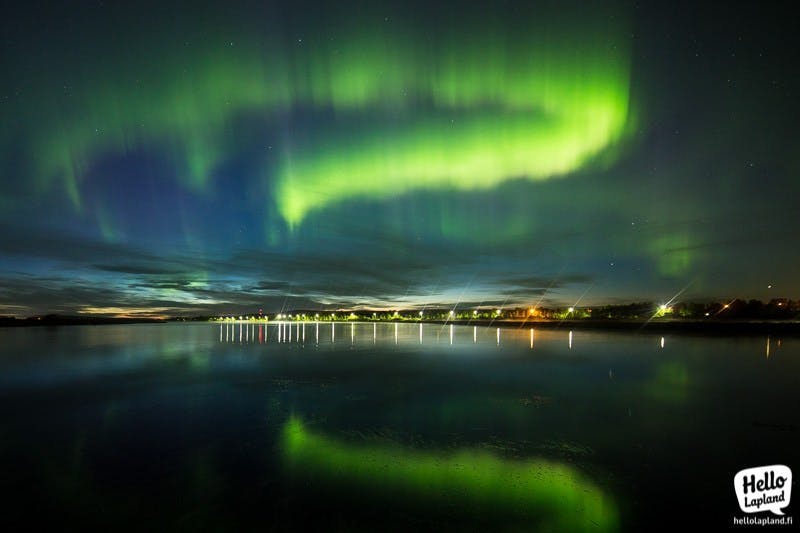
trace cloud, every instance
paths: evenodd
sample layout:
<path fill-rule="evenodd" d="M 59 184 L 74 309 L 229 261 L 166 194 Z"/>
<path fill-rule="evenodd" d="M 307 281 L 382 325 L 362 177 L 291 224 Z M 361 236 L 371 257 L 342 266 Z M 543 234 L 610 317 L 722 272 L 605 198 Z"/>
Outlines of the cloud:
<path fill-rule="evenodd" d="M 96 265 L 91 265 L 94 269 L 107 272 L 142 275 L 154 275 L 177 274 L 181 273 L 181 268 L 176 265 L 134 265 L 112 264 L 100 264 Z M 155 262 L 160 262 L 160 260 L 152 259 Z"/>

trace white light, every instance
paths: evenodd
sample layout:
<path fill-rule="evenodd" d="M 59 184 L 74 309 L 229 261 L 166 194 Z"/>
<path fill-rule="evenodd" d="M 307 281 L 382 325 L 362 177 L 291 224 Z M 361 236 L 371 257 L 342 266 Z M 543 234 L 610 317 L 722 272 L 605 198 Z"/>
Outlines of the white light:
<path fill-rule="evenodd" d="M 569 307 L 568 309 L 568 313 L 573 313 L 574 311 L 574 307 Z"/>

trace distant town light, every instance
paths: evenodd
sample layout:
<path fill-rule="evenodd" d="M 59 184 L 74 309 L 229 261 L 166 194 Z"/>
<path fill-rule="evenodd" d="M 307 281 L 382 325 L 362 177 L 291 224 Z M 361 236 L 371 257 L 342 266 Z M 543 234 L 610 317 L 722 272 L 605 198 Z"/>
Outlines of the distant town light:
<path fill-rule="evenodd" d="M 574 307 L 569 307 L 568 309 L 568 313 L 573 313 L 574 311 Z"/>

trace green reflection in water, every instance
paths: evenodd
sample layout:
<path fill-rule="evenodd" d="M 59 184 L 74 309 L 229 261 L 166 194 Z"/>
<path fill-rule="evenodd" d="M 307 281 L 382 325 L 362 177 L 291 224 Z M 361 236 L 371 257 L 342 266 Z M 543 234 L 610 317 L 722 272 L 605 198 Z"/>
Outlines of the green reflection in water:
<path fill-rule="evenodd" d="M 358 445 L 338 440 L 310 431 L 300 419 L 293 417 L 284 425 L 282 437 L 284 457 L 292 474 L 306 474 L 333 484 L 339 489 L 347 485 L 375 494 L 389 491 L 397 499 L 408 498 L 421 505 L 444 504 L 461 507 L 476 515 L 497 515 L 510 521 L 531 520 L 537 529 L 559 531 L 609 531 L 618 529 L 618 511 L 613 499 L 573 467 L 545 460 L 505 460 L 481 450 L 462 450 L 447 454 L 417 451 L 390 444 Z"/>
<path fill-rule="evenodd" d="M 654 377 L 644 385 L 646 390 L 655 398 L 662 402 L 675 404 L 687 402 L 689 394 L 689 390 L 692 383 L 690 378 L 689 371 L 685 363 L 677 361 L 671 361 L 660 364 L 656 369 Z"/>

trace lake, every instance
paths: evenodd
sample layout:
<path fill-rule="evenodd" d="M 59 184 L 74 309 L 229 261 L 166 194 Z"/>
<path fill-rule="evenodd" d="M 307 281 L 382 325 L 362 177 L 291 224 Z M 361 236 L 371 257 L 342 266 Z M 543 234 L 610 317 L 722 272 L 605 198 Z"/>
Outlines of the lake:
<path fill-rule="evenodd" d="M 237 530 L 243 529 L 396 530 L 632 531 L 685 526 L 685 520 L 721 530 L 740 515 L 732 480 L 739 469 L 770 464 L 800 465 L 800 338 L 720 337 L 509 328 L 406 323 L 309 323 L 304 325 L 187 323 L 0 329 L 0 456 L 4 522 L 22 519 L 31 527 L 56 517 L 62 524 L 120 529 Z"/>

